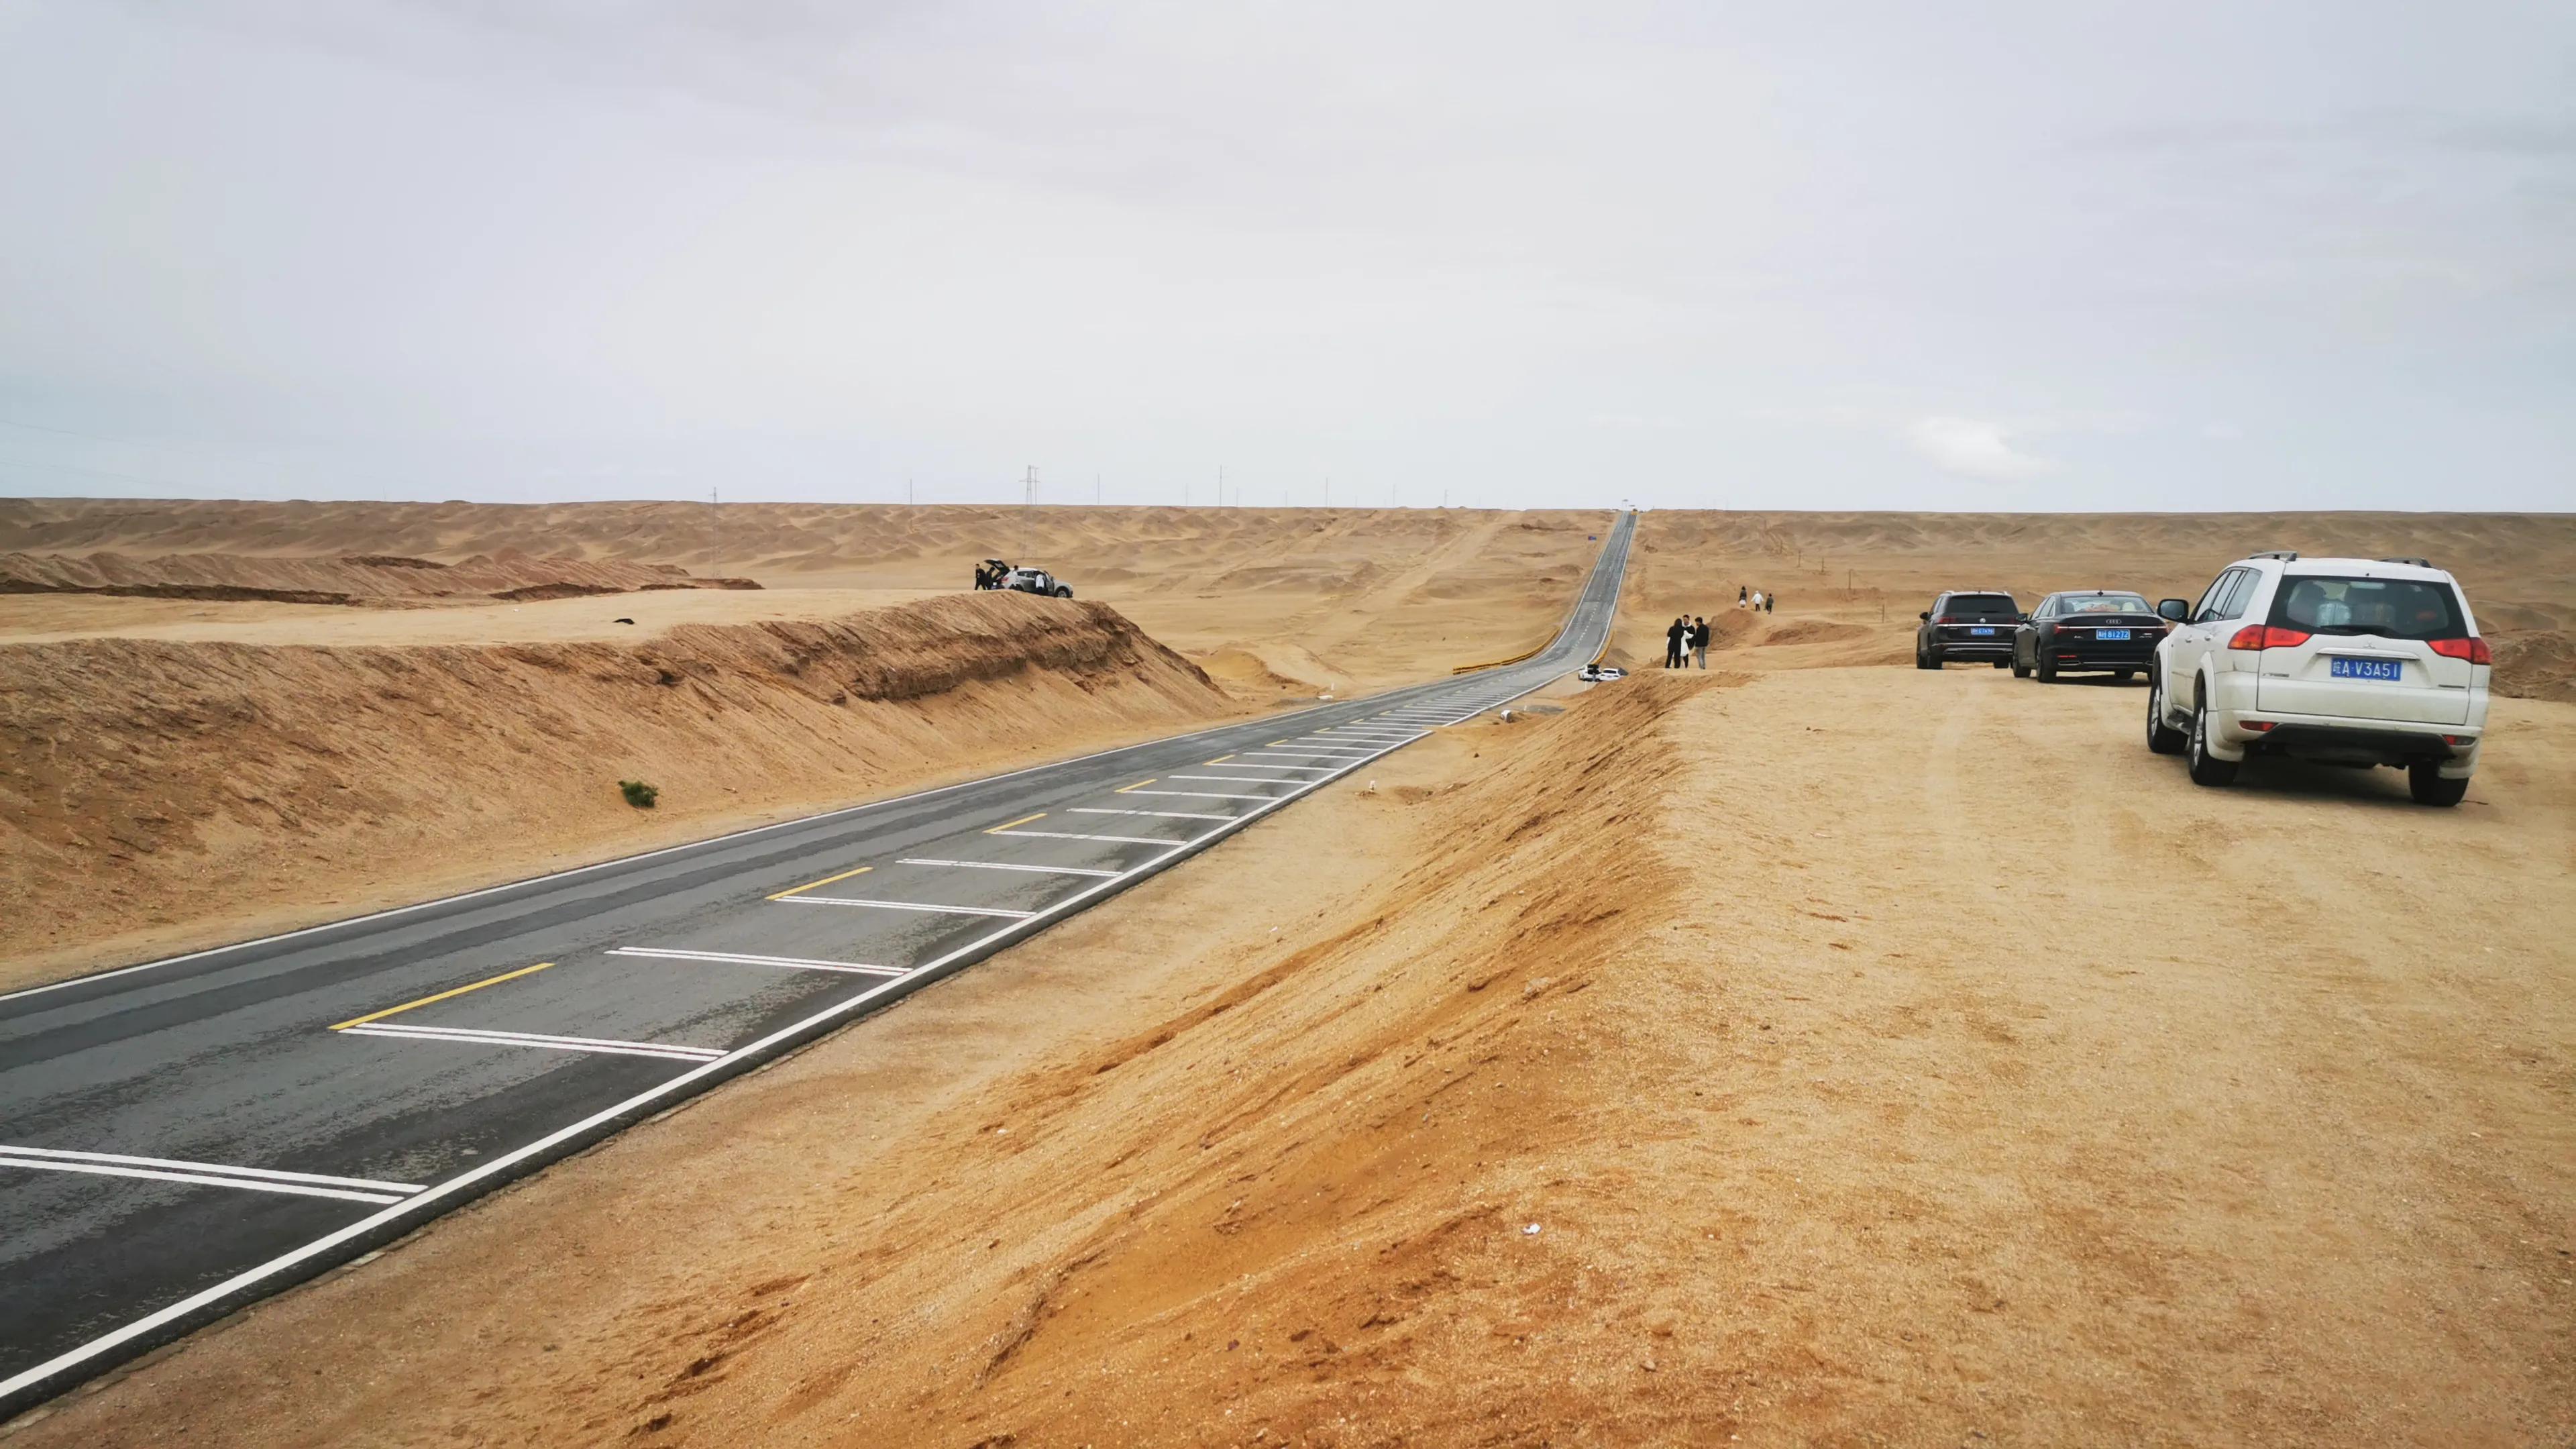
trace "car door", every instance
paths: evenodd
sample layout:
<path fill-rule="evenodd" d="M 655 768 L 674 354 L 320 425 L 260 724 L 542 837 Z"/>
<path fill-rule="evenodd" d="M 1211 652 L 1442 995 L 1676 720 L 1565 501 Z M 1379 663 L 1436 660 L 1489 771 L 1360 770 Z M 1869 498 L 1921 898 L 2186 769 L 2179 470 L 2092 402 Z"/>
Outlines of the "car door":
<path fill-rule="evenodd" d="M 2039 655 L 2040 629 L 2043 622 L 2054 616 L 2058 596 L 2051 595 L 2042 600 L 2016 632 L 2015 647 L 2016 663 L 2026 668 L 2035 668 Z"/>
<path fill-rule="evenodd" d="M 2221 572 L 2197 602 L 2188 620 L 2174 630 L 2170 639 L 2165 684 L 2169 696 L 2180 708 L 2191 709 L 2199 704 L 2199 670 L 2211 647 L 2212 637 L 2224 619 L 2222 610 L 2229 597 L 2253 572 L 2247 568 L 2233 567 Z"/>

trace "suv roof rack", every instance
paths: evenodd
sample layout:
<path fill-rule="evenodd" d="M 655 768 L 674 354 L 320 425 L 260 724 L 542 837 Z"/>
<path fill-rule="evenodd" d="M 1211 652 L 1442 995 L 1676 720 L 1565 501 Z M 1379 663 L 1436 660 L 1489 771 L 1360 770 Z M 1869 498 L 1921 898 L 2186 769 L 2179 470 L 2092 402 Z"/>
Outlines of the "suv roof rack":
<path fill-rule="evenodd" d="M 2273 559 L 2286 562 L 2299 560 L 2300 554 L 2294 550 L 2274 550 L 2270 551 L 2259 551 L 2248 554 L 2247 558 L 2262 559 Z"/>
<path fill-rule="evenodd" d="M 2383 557 L 2377 561 L 2394 563 L 2429 569 L 2434 567 L 2428 559 L 2417 557 Z"/>

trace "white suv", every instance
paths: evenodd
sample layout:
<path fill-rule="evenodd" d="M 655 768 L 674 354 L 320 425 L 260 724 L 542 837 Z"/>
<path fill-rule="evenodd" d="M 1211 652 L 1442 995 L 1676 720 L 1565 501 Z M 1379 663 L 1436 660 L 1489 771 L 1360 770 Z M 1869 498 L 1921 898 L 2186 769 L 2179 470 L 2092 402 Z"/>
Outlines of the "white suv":
<path fill-rule="evenodd" d="M 2186 753 L 2195 783 L 2225 786 L 2250 754 L 2282 754 L 2329 763 L 2405 768 L 2414 800 L 2454 806 L 2466 792 L 2488 716 L 2492 656 L 2453 577 L 2422 559 L 2301 558 L 2296 552 L 2256 553 L 2223 571 L 2195 605 L 2167 598 L 2158 612 L 2177 624 L 2155 650 L 2147 709 L 2147 746 L 2160 754 Z"/>

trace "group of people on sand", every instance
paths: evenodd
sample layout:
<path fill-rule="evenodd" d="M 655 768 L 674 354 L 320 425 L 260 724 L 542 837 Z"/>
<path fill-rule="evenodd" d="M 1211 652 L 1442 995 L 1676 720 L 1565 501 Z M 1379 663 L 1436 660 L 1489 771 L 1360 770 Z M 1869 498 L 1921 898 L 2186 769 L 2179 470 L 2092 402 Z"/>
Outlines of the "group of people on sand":
<path fill-rule="evenodd" d="M 974 570 L 974 590 L 992 590 L 1001 588 L 1004 580 L 1011 571 L 1012 566 L 1002 559 L 987 559 Z"/>
<path fill-rule="evenodd" d="M 1711 630 L 1704 617 L 1678 616 L 1668 627 L 1664 668 L 1696 667 L 1705 670 Z M 1767 614 L 1776 608 L 1777 596 L 1740 585 L 1737 607 Z"/>

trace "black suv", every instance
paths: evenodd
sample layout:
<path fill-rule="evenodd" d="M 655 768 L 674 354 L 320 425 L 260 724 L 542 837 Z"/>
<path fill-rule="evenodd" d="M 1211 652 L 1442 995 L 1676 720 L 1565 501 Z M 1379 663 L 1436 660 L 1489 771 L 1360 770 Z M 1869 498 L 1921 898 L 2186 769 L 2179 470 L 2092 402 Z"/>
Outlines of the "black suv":
<path fill-rule="evenodd" d="M 1921 614 L 1914 655 L 1918 669 L 1940 669 L 1947 660 L 1984 661 L 1999 669 L 2007 666 L 2012 660 L 2015 633 L 2024 616 L 2011 594 L 1998 590 L 1948 591 L 1936 597 L 1931 608 Z"/>

